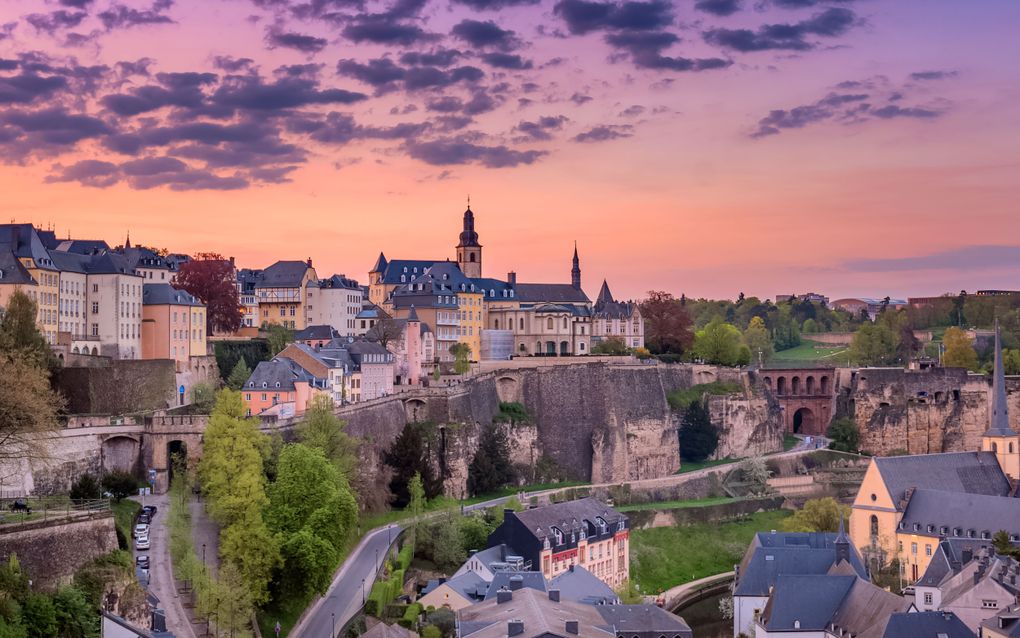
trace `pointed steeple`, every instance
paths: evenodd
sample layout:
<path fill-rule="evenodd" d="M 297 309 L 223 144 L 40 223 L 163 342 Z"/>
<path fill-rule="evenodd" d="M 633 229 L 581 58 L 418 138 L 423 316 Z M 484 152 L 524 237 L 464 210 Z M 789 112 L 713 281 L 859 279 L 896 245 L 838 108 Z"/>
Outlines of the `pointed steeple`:
<path fill-rule="evenodd" d="M 1014 436 L 1018 434 L 1010 427 L 1008 415 L 1004 375 L 999 324 L 996 319 L 995 326 L 995 354 L 992 384 L 992 393 L 989 428 L 985 436 Z"/>
<path fill-rule="evenodd" d="M 124 246 L 125 249 L 129 249 L 133 246 L 131 246 L 130 236 L 130 232 L 128 230 L 126 240 Z"/>
<path fill-rule="evenodd" d="M 579 290 L 581 289 L 581 272 L 579 264 L 579 259 L 576 239 L 574 245 L 574 251 L 572 260 L 571 281 L 572 287 Z"/>
<path fill-rule="evenodd" d="M 844 517 L 841 511 L 838 532 L 834 542 L 834 546 L 836 553 L 836 564 L 845 561 L 849 563 L 850 559 L 850 542 L 845 532 Z"/>
<path fill-rule="evenodd" d="M 380 273 L 384 272 L 386 268 L 388 263 L 385 257 L 383 252 L 380 252 L 378 259 L 370 273 Z"/>
<path fill-rule="evenodd" d="M 607 303 L 611 303 L 615 301 L 609 288 L 606 280 L 604 279 L 597 298 L 596 305 L 602 305 Z"/>
<path fill-rule="evenodd" d="M 407 318 L 407 322 L 420 322 L 420 321 L 415 309 L 415 307 L 413 304 L 410 306 L 409 313 Z"/>

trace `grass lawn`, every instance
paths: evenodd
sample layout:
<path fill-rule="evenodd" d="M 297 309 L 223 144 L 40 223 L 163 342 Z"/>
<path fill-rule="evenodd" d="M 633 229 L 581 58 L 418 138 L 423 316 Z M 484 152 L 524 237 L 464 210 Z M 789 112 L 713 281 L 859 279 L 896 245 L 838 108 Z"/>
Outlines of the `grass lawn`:
<path fill-rule="evenodd" d="M 523 491 L 528 493 L 540 491 L 573 487 L 588 485 L 582 481 L 561 481 L 563 482 L 537 484 L 514 487 L 509 487 L 490 494 L 476 496 L 459 502 L 466 505 L 470 505 L 506 496 L 513 496 Z"/>
<path fill-rule="evenodd" d="M 755 533 L 778 528 L 782 520 L 790 515 L 786 510 L 759 513 L 737 521 L 679 527 L 667 527 L 644 530 L 632 530 L 630 534 L 631 576 L 645 594 L 653 594 L 687 582 L 729 571 L 739 562 Z"/>
<path fill-rule="evenodd" d="M 693 508 L 732 502 L 740 499 L 729 497 L 715 497 L 709 498 L 690 500 L 676 501 L 668 501 L 621 506 L 614 508 L 618 511 L 625 512 L 647 510 L 663 510 Z"/>
<path fill-rule="evenodd" d="M 823 347 L 816 347 L 819 343 L 805 338 L 799 346 L 789 349 L 776 352 L 770 363 L 779 364 L 788 363 L 802 363 L 816 361 L 831 364 L 838 364 L 845 359 L 845 355 L 848 349 L 846 346 Z"/>
<path fill-rule="evenodd" d="M 786 434 L 783 440 L 783 450 L 788 451 L 795 447 L 800 443 L 800 439 L 792 435 Z"/>
<path fill-rule="evenodd" d="M 700 461 L 701 462 L 685 461 L 681 461 L 681 467 L 675 474 L 681 474 L 735 462 L 742 460 L 728 457 L 723 459 Z"/>

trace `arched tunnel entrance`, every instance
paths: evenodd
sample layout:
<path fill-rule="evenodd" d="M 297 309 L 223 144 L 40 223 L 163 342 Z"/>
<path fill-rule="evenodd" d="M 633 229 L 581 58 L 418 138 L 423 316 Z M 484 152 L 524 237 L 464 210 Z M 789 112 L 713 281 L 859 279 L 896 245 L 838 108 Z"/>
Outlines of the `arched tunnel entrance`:
<path fill-rule="evenodd" d="M 796 411 L 793 418 L 793 432 L 796 434 L 816 434 L 815 418 L 813 413 L 809 408 L 803 407 Z"/>
<path fill-rule="evenodd" d="M 167 443 L 167 468 L 169 480 L 172 482 L 176 470 L 186 470 L 188 461 L 187 456 L 187 446 L 185 442 L 180 440 L 172 440 Z"/>

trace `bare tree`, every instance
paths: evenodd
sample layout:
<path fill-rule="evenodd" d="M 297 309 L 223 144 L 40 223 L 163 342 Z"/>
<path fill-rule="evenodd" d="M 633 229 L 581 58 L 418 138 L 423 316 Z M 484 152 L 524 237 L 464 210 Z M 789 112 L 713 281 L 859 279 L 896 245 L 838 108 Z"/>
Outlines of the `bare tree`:
<path fill-rule="evenodd" d="M 389 342 L 402 339 L 405 324 L 387 316 L 377 321 L 369 330 L 366 334 L 367 339 L 377 342 L 384 347 L 388 347 Z"/>

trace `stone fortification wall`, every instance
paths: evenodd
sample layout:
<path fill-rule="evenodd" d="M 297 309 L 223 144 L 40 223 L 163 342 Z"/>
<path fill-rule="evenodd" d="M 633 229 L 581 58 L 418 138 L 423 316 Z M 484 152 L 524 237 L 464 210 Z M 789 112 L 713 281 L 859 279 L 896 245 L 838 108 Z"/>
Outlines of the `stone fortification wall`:
<path fill-rule="evenodd" d="M 84 565 L 118 548 L 113 516 L 109 511 L 102 516 L 67 522 L 41 521 L 19 525 L 0 526 L 0 560 L 6 560 L 12 554 L 16 554 L 22 566 L 31 576 L 34 588 L 52 590 L 69 583 L 75 572 Z"/>
<path fill-rule="evenodd" d="M 770 497 L 746 499 L 698 507 L 663 509 L 654 509 L 625 511 L 630 520 L 630 529 L 648 529 L 660 527 L 675 527 L 726 521 L 760 512 L 782 509 L 785 499 L 782 495 Z"/>
<path fill-rule="evenodd" d="M 54 385 L 67 399 L 67 412 L 73 414 L 122 414 L 154 411 L 174 405 L 176 367 L 172 360 L 115 360 L 104 366 L 92 367 L 67 367 L 59 369 L 54 376 Z"/>
<path fill-rule="evenodd" d="M 980 448 L 981 438 L 989 423 L 990 380 L 983 375 L 969 374 L 963 369 L 937 369 L 916 371 L 888 368 L 865 368 L 856 371 L 849 388 L 839 397 L 838 410 L 853 417 L 861 433 L 861 448 L 879 456 L 897 452 L 916 454 L 975 450 Z M 1007 381 L 1007 397 L 1010 413 L 1014 420 L 1020 416 L 1020 378 L 1010 377 Z"/>

